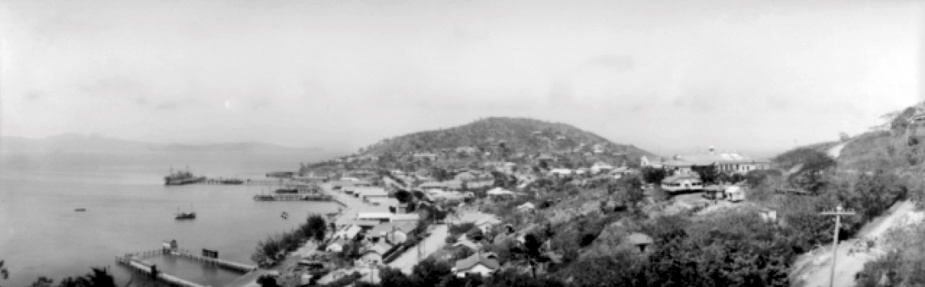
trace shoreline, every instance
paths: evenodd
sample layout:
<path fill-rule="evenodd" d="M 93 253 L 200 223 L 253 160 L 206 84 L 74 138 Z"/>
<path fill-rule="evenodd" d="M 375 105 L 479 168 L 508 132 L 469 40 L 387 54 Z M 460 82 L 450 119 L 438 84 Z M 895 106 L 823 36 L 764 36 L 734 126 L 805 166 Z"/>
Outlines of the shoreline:
<path fill-rule="evenodd" d="M 277 265 L 268 269 L 259 269 L 248 273 L 226 285 L 223 287 L 255 287 L 260 286 L 255 282 L 259 277 L 271 272 L 278 272 L 280 279 L 285 277 L 287 270 L 291 270 L 303 257 L 311 254 L 317 252 L 318 244 L 308 240 L 307 242 L 294 251 L 287 253 L 286 257 Z M 329 201 L 341 205 L 344 209 L 331 218 L 326 218 L 327 224 L 334 223 L 339 228 L 346 224 L 352 223 L 356 216 L 360 212 L 374 212 L 375 208 L 384 209 L 388 213 L 388 207 L 374 206 L 368 204 L 359 199 L 337 191 L 332 190 L 332 182 L 319 184 L 325 194 L 330 194 L 333 198 Z M 328 231 L 325 237 L 330 238 L 337 231 Z"/>

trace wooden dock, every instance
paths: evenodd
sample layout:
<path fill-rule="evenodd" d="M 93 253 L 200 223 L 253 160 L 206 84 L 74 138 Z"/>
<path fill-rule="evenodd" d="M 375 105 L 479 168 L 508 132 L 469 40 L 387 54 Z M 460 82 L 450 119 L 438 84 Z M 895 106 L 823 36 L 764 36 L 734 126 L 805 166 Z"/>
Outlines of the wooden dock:
<path fill-rule="evenodd" d="M 333 196 L 324 194 L 267 194 L 263 195 L 256 195 L 252 198 L 256 201 L 330 201 L 334 200 Z"/>
<path fill-rule="evenodd" d="M 216 265 L 224 268 L 236 271 L 243 273 L 247 273 L 258 269 L 258 266 L 249 265 L 225 260 L 216 258 L 209 258 L 193 254 L 187 250 L 181 250 L 173 252 L 167 252 L 167 255 L 172 256 L 177 256 L 182 257 L 196 261 L 203 262 L 203 263 Z"/>
<path fill-rule="evenodd" d="M 129 254 L 128 256 L 116 256 L 115 258 L 117 263 L 125 266 L 134 271 L 141 272 L 150 275 L 151 273 L 151 266 L 139 261 Z M 156 278 L 173 286 L 186 287 L 209 287 L 206 285 L 202 285 L 165 273 L 159 272 Z"/>
<path fill-rule="evenodd" d="M 193 254 L 187 250 L 178 250 L 160 249 L 141 252 L 133 253 L 115 257 L 116 262 L 135 271 L 151 275 L 151 267 L 140 260 L 142 260 L 159 256 L 177 256 L 204 263 L 239 272 L 246 275 L 254 271 L 259 270 L 257 266 L 250 265 L 214 258 L 209 258 Z M 184 287 L 210 287 L 180 278 L 161 271 L 156 278 L 173 286 Z"/>

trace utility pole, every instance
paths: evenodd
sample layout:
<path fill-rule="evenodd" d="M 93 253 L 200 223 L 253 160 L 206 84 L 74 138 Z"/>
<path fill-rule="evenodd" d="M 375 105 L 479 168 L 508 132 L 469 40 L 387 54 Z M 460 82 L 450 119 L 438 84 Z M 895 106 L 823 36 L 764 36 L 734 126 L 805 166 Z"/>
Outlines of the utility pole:
<path fill-rule="evenodd" d="M 825 211 L 820 213 L 820 215 L 835 216 L 836 222 L 834 230 L 833 245 L 832 258 L 832 262 L 830 278 L 830 287 L 834 287 L 834 282 L 836 263 L 837 257 L 838 237 L 840 225 L 840 217 L 845 216 L 856 215 L 855 211 L 845 210 L 839 204 L 834 211 Z"/>

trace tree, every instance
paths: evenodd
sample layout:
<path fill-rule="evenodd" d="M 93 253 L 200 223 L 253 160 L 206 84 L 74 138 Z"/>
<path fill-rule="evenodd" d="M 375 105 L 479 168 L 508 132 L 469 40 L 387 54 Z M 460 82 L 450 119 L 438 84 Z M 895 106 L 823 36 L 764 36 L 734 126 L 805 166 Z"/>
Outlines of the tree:
<path fill-rule="evenodd" d="M 30 285 L 30 287 L 52 287 L 53 285 L 53 280 L 48 278 L 44 276 L 40 276 L 37 280 Z"/>
<path fill-rule="evenodd" d="M 699 175 L 701 180 L 706 184 L 714 184 L 717 182 L 717 178 L 719 174 L 716 169 L 714 165 L 708 165 L 704 166 L 692 166 L 691 169 Z"/>
<path fill-rule="evenodd" d="M 9 275 L 9 272 L 7 268 L 6 268 L 3 260 L 0 260 L 0 278 L 4 279 L 8 279 Z"/>
<path fill-rule="evenodd" d="M 413 195 L 409 192 L 405 190 L 399 190 L 394 193 L 394 197 L 401 203 L 409 203 L 414 200 L 414 195 Z"/>
<path fill-rule="evenodd" d="M 279 285 L 275 277 L 270 275 L 263 275 L 259 277 L 256 281 L 261 287 L 279 287 Z"/>
<path fill-rule="evenodd" d="M 443 277 L 452 274 L 452 266 L 446 261 L 434 259 L 433 257 L 429 257 L 420 262 L 412 268 L 412 279 L 415 286 L 437 286 L 442 281 Z"/>
<path fill-rule="evenodd" d="M 645 182 L 649 183 L 658 184 L 667 176 L 667 172 L 664 169 L 651 167 L 644 167 L 641 171 Z"/>
<path fill-rule="evenodd" d="M 311 214 L 307 219 L 306 225 L 312 232 L 311 238 L 318 243 L 322 242 L 325 238 L 326 234 L 326 228 L 327 224 L 323 216 L 318 214 Z"/>
<path fill-rule="evenodd" d="M 380 270 L 380 286 L 399 287 L 412 287 L 416 286 L 411 278 L 403 273 L 400 269 L 387 267 Z"/>
<path fill-rule="evenodd" d="M 91 268 L 92 272 L 84 276 L 72 277 L 67 277 L 61 280 L 57 287 L 116 287 L 115 281 L 111 274 L 109 274 L 107 270 L 103 268 Z M 52 280 L 41 276 L 37 281 L 33 283 L 33 286 L 49 286 L 52 284 Z"/>

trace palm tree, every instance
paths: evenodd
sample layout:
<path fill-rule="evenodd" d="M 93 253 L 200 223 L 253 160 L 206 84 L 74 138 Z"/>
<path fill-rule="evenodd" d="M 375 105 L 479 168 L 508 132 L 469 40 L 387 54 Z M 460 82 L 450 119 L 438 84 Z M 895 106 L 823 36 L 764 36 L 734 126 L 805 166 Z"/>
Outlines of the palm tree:
<path fill-rule="evenodd" d="M 549 258 L 542 252 L 542 247 L 543 243 L 533 234 L 527 234 L 524 238 L 524 242 L 513 247 L 511 251 L 515 254 L 520 254 L 522 257 L 531 267 L 533 278 L 536 278 L 536 266 L 541 263 L 547 262 Z"/>

